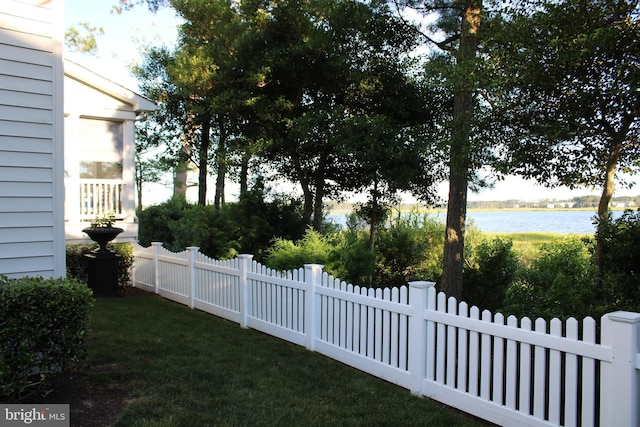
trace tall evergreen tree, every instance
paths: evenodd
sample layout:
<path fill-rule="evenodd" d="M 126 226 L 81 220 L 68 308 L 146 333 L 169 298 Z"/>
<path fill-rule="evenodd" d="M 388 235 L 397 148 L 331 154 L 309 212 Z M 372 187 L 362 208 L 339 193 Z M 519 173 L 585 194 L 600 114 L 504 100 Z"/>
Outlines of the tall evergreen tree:
<path fill-rule="evenodd" d="M 483 0 L 396 0 L 396 4 L 402 13 L 408 8 L 418 11 L 430 22 L 422 33 L 436 63 L 446 66 L 447 74 L 440 72 L 443 80 L 436 84 L 445 84 L 452 98 L 452 105 L 448 121 L 441 124 L 445 131 L 440 136 L 443 147 L 447 151 L 449 188 L 447 204 L 446 233 L 445 237 L 443 275 L 441 281 L 441 289 L 450 296 L 460 297 L 462 289 L 462 273 L 464 257 L 464 243 L 466 224 L 467 196 L 470 186 L 474 185 L 479 165 L 476 157 L 485 151 L 477 146 L 478 141 L 474 133 L 478 104 L 477 98 L 479 86 L 478 73 L 478 51 L 483 13 Z M 430 70 L 434 71 L 433 64 L 429 64 Z"/>

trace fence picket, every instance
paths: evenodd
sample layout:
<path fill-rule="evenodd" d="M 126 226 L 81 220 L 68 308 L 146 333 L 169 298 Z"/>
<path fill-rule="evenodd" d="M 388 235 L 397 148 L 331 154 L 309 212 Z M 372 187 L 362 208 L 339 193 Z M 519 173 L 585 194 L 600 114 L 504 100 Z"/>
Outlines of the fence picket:
<path fill-rule="evenodd" d="M 347 303 L 346 299 L 340 299 L 339 302 L 340 307 L 339 328 L 340 338 L 339 342 L 339 346 L 343 348 L 347 348 Z M 346 283 L 341 281 L 340 286 L 340 290 L 346 293 Z"/>
<path fill-rule="evenodd" d="M 496 336 L 495 335 L 493 345 L 493 369 L 492 374 L 493 378 L 492 395 L 492 401 L 497 404 L 500 405 L 504 404 L 504 394 L 503 390 L 504 384 L 504 338 Z M 497 313 L 494 317 L 494 324 L 500 325 L 504 325 L 504 317 L 502 313 Z"/>
<path fill-rule="evenodd" d="M 376 307 L 374 311 L 375 319 L 374 357 L 374 359 L 378 361 L 382 361 L 382 345 L 383 341 L 382 337 L 383 333 L 382 308 Z M 375 291 L 375 299 L 382 299 L 382 290 L 378 288 Z"/>
<path fill-rule="evenodd" d="M 382 310 L 382 323 L 381 327 L 382 331 L 382 362 L 388 365 L 390 361 L 391 343 L 391 330 L 390 332 L 391 315 L 388 310 Z M 389 288 L 383 288 L 383 294 L 382 299 L 386 301 L 390 301 L 391 297 Z"/>
<path fill-rule="evenodd" d="M 549 420 L 551 423 L 560 424 L 561 414 L 561 407 L 560 403 L 561 395 L 561 384 L 560 379 L 562 376 L 561 351 L 551 349 L 549 353 Z M 559 319 L 555 318 L 550 321 L 550 334 L 557 337 L 562 336 L 562 323 Z"/>
<path fill-rule="evenodd" d="M 374 307 L 369 305 L 367 308 L 367 327 L 367 352 L 366 354 L 368 358 L 375 359 L 375 311 Z M 372 288 L 368 288 L 368 296 L 375 299 L 376 295 L 375 294 L 376 290 Z"/>
<path fill-rule="evenodd" d="M 567 353 L 565 356 L 565 383 L 564 416 L 564 426 L 571 427 L 577 426 L 578 421 L 577 417 L 578 395 L 578 359 L 576 355 Z M 578 321 L 574 318 L 569 318 L 566 322 L 566 332 L 565 336 L 569 339 L 578 340 Z"/>
<path fill-rule="evenodd" d="M 457 328 L 451 324 L 446 327 L 446 345 L 447 349 L 446 354 L 446 384 L 451 387 L 455 388 L 455 359 L 456 361 Z M 447 314 L 457 314 L 457 302 L 455 298 L 449 297 L 447 303 Z"/>
<path fill-rule="evenodd" d="M 457 379 L 456 388 L 463 392 L 467 392 L 467 378 L 468 356 L 467 344 L 469 335 L 469 331 L 465 328 L 458 328 L 457 353 Z M 458 304 L 458 315 L 462 317 L 468 318 L 468 305 L 465 301 Z"/>
<path fill-rule="evenodd" d="M 479 361 L 480 357 L 479 336 L 478 332 L 473 330 L 469 332 L 469 368 L 468 391 L 472 396 L 479 396 L 479 392 L 478 388 L 479 382 Z M 474 320 L 479 321 L 479 308 L 473 305 L 470 310 L 469 317 Z"/>
<path fill-rule="evenodd" d="M 531 345 L 527 343 L 521 343 L 520 348 L 519 384 L 519 394 L 518 409 L 528 415 L 531 414 L 531 350 Z M 524 317 L 521 321 L 520 327 L 523 331 L 529 333 L 532 329 L 532 322 L 528 317 Z"/>
<path fill-rule="evenodd" d="M 437 340 L 436 347 L 436 381 L 445 385 L 446 377 L 445 378 L 446 370 L 445 360 L 446 343 L 446 325 L 443 323 L 438 323 L 436 333 Z M 437 297 L 437 303 L 436 310 L 439 312 L 446 312 L 446 295 L 440 292 Z"/>
<path fill-rule="evenodd" d="M 506 341 L 506 355 L 505 400 L 505 405 L 511 409 L 516 409 L 517 387 L 518 378 L 517 369 L 518 355 L 517 344 L 515 340 L 510 339 Z M 512 328 L 516 329 L 518 326 L 518 319 L 514 316 L 509 316 L 507 319 L 507 325 Z"/>
<path fill-rule="evenodd" d="M 546 411 L 545 392 L 549 375 L 547 371 L 547 353 L 544 347 L 538 345 L 535 346 L 534 355 L 535 371 L 533 376 L 535 383 L 533 389 L 534 394 L 533 415 L 540 420 L 544 420 L 547 415 Z M 547 322 L 543 319 L 538 318 L 535 322 L 535 331 L 542 334 L 547 334 Z"/>
<path fill-rule="evenodd" d="M 399 326 L 398 359 L 398 368 L 404 370 L 408 370 L 408 335 L 409 331 L 408 324 L 408 316 L 399 314 L 398 317 Z M 406 286 L 402 286 L 400 289 L 398 302 L 405 305 L 408 305 L 408 290 Z"/>
<path fill-rule="evenodd" d="M 360 321 L 359 342 L 359 354 L 366 356 L 367 354 L 367 317 L 367 313 L 368 309 L 367 306 L 363 306 L 362 304 L 358 304 L 359 306 Z M 360 288 L 360 295 L 365 296 L 367 295 L 367 288 Z"/>
<path fill-rule="evenodd" d="M 582 382 L 582 400 L 581 417 L 582 425 L 586 426 L 595 425 L 596 397 L 596 388 L 592 385 L 596 384 L 596 361 L 591 358 L 582 357 L 582 372 L 581 376 Z M 583 320 L 583 341 L 594 344 L 596 343 L 596 323 L 593 318 L 588 317 Z"/>
<path fill-rule="evenodd" d="M 480 373 L 481 377 L 481 384 L 480 395 L 482 399 L 489 401 L 491 400 L 491 379 L 492 375 L 491 356 L 491 335 L 484 333 L 481 336 L 481 369 Z M 482 321 L 488 323 L 492 323 L 492 314 L 487 310 L 482 311 Z"/>

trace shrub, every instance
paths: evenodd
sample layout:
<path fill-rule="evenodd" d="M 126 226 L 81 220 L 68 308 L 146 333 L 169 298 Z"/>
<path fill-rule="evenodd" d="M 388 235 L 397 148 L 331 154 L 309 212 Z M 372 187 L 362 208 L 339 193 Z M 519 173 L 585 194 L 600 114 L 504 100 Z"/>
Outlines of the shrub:
<path fill-rule="evenodd" d="M 281 238 L 275 239 L 272 245 L 267 251 L 267 266 L 276 270 L 283 271 L 297 269 L 305 264 L 312 263 L 326 265 L 333 247 L 327 238 L 309 227 L 303 237 L 295 243 L 293 241 Z"/>
<path fill-rule="evenodd" d="M 462 300 L 470 305 L 474 305 L 484 310 L 496 311 L 503 306 L 506 291 L 513 282 L 516 274 L 519 269 L 518 257 L 512 247 L 512 240 L 503 240 L 497 237 L 491 240 L 483 239 L 478 245 L 466 248 L 465 264 L 463 270 L 463 278 L 464 284 L 462 292 Z"/>
<path fill-rule="evenodd" d="M 324 270 L 337 278 L 356 285 L 379 287 L 388 287 L 405 285 L 409 280 L 435 280 L 441 275 L 442 269 L 441 264 L 444 233 L 444 224 L 436 219 L 425 214 L 413 213 L 398 215 L 390 221 L 390 228 L 379 228 L 375 251 L 370 250 L 368 232 L 363 230 L 355 215 L 349 217 L 347 231 L 326 236 L 309 229 L 303 238 L 296 242 L 286 239 L 276 239 L 267 252 L 267 265 L 272 268 L 282 270 L 298 268 L 305 263 L 319 263 L 325 266 Z"/>
<path fill-rule="evenodd" d="M 603 251 L 602 261 L 603 265 L 602 279 L 605 294 L 604 298 L 610 310 L 619 310 L 640 311 L 640 209 L 636 211 L 627 210 L 618 218 L 613 221 L 610 217 L 606 226 L 602 231 Z"/>
<path fill-rule="evenodd" d="M 0 401 L 19 401 L 24 398 L 45 393 L 51 385 L 51 379 L 58 373 L 73 366 L 82 360 L 86 354 L 85 335 L 87 331 L 89 311 L 93 304 L 92 293 L 87 286 L 71 279 L 53 279 L 33 278 L 11 279 L 0 276 L 0 350 Z"/>
<path fill-rule="evenodd" d="M 521 317 L 527 316 L 533 319 L 539 317 L 549 319 L 554 317 L 565 318 L 569 317 L 582 318 L 599 310 L 594 306 L 599 303 L 593 291 L 592 281 L 593 269 L 590 255 L 586 242 L 574 235 L 542 246 L 539 255 L 533 259 L 528 267 L 524 269 L 514 283 L 507 291 L 505 301 L 505 312 Z"/>
<path fill-rule="evenodd" d="M 412 280 L 429 280 L 438 281 L 442 273 L 442 259 L 445 229 L 444 223 L 430 215 L 413 212 L 407 214 L 401 212 L 391 219 L 389 227 L 379 230 L 376 246 L 379 255 L 378 264 L 374 286 L 379 287 L 398 286 L 403 285 Z"/>
<path fill-rule="evenodd" d="M 370 251 L 369 246 L 369 236 L 367 232 L 350 227 L 347 231 L 333 235 L 333 239 L 334 245 L 333 250 L 330 254 L 329 261 L 326 270 L 330 272 L 333 276 L 352 284 L 363 285 L 369 285 L 371 282 L 376 269 L 376 254 Z"/>
<path fill-rule="evenodd" d="M 98 244 L 74 244 L 72 245 L 66 245 L 66 269 L 68 277 L 79 281 L 83 283 L 87 283 L 88 277 L 87 267 L 89 262 L 85 259 L 84 255 L 98 248 Z M 131 286 L 131 270 L 133 266 L 134 259 L 133 252 L 133 245 L 130 243 L 110 243 L 109 247 L 117 253 L 120 257 L 118 261 L 118 283 L 120 287 Z"/>
<path fill-rule="evenodd" d="M 175 230 L 185 218 L 185 212 L 195 205 L 189 205 L 185 200 L 178 198 L 173 198 L 163 203 L 158 205 L 148 207 L 137 213 L 139 222 L 138 239 L 141 245 L 145 246 L 149 246 L 153 241 L 162 242 L 167 249 L 175 251 L 180 251 L 193 244 L 190 241 L 185 244 L 176 235 Z M 191 239 L 191 235 L 187 238 Z"/>
<path fill-rule="evenodd" d="M 182 251 L 189 246 L 198 246 L 201 252 L 212 258 L 219 259 L 233 258 L 240 253 L 250 253 L 260 262 L 274 238 L 299 239 L 303 234 L 306 226 L 300 213 L 300 204 L 295 200 L 287 200 L 277 197 L 272 197 L 272 201 L 266 203 L 267 194 L 260 185 L 253 190 L 242 194 L 238 202 L 226 204 L 217 210 L 212 206 L 202 206 L 190 204 L 182 200 L 170 200 L 160 205 L 149 207 L 138 213 L 139 221 L 139 243 L 146 247 L 153 241 L 162 242 L 166 249 L 176 252 Z"/>
<path fill-rule="evenodd" d="M 367 284 L 375 269 L 375 256 L 367 247 L 368 236 L 364 233 L 352 230 L 330 236 L 320 234 L 309 227 L 304 236 L 296 242 L 280 238 L 275 239 L 271 247 L 267 250 L 266 265 L 271 268 L 278 270 L 290 270 L 298 268 L 308 263 L 322 264 L 326 272 L 340 279 L 353 284 Z"/>
<path fill-rule="evenodd" d="M 280 238 L 292 240 L 299 240 L 305 233 L 307 227 L 301 214 L 301 206 L 299 201 L 281 196 L 269 195 L 265 189 L 259 185 L 251 191 L 246 192 L 241 195 L 238 203 L 226 204 L 221 211 L 225 226 L 219 231 L 226 231 L 226 241 L 235 242 L 236 247 L 239 252 L 253 254 L 256 260 L 263 261 L 266 254 L 265 252 L 275 238 Z"/>

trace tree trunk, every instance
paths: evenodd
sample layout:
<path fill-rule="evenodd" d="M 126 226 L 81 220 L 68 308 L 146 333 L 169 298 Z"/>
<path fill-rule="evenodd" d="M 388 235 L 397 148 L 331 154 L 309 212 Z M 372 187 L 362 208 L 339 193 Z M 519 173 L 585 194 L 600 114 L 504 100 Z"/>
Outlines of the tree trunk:
<path fill-rule="evenodd" d="M 324 187 L 325 183 L 324 178 L 324 169 L 326 166 L 326 156 L 320 156 L 316 171 L 315 186 L 315 196 L 313 214 L 313 226 L 314 230 L 321 233 L 322 232 L 323 216 L 323 207 Z"/>
<path fill-rule="evenodd" d="M 199 158 L 198 199 L 198 203 L 201 207 L 206 205 L 207 186 L 208 166 L 208 154 L 211 141 L 210 137 L 211 119 L 209 115 L 205 115 L 202 122 L 201 143 L 199 151 Z"/>
<path fill-rule="evenodd" d="M 470 136 L 473 111 L 474 74 L 480 24 L 481 0 L 468 0 L 464 6 L 462 17 L 460 43 L 456 59 L 457 88 L 454 97 L 454 107 L 451 134 L 449 169 L 449 196 L 447 210 L 446 232 L 444 247 L 444 260 L 442 282 L 442 291 L 449 296 L 460 298 L 462 291 L 462 273 L 464 258 L 464 238 L 466 219 L 466 211 L 470 158 Z"/>
<path fill-rule="evenodd" d="M 374 187 L 371 193 L 371 214 L 369 219 L 370 223 L 369 236 L 369 250 L 373 253 L 375 249 L 375 240 L 379 221 L 378 214 L 379 210 L 378 209 L 379 196 L 378 189 L 378 182 L 374 180 Z"/>
<path fill-rule="evenodd" d="M 142 198 L 143 174 L 142 168 L 144 167 L 142 161 L 137 161 L 136 164 L 135 184 L 137 193 L 137 202 L 136 211 L 140 211 L 143 209 Z M 139 160 L 138 158 L 135 160 Z"/>
<path fill-rule="evenodd" d="M 178 162 L 174 168 L 173 191 L 173 198 L 186 199 L 187 181 L 188 167 L 190 156 L 190 146 L 186 144 L 183 139 L 183 145 L 180 152 Z"/>
<path fill-rule="evenodd" d="M 303 206 L 302 213 L 305 224 L 310 224 L 314 208 L 314 196 L 311 190 L 309 180 L 306 175 L 302 169 L 298 156 L 295 153 L 291 158 L 297 176 L 303 192 Z"/>
<path fill-rule="evenodd" d="M 217 211 L 225 202 L 224 195 L 227 161 L 227 154 L 226 149 L 227 135 L 224 120 L 221 116 L 218 121 L 219 129 L 219 142 L 216 154 L 217 175 L 216 182 L 216 189 L 214 202 L 214 206 Z"/>
<path fill-rule="evenodd" d="M 188 112 L 185 118 L 184 127 L 184 132 L 181 144 L 181 149 L 178 155 L 178 160 L 174 169 L 173 186 L 173 198 L 177 198 L 186 200 L 187 183 L 189 163 L 191 160 L 191 156 L 195 135 L 195 117 L 193 113 Z"/>
<path fill-rule="evenodd" d="M 377 232 L 380 221 L 378 215 L 380 211 L 378 208 L 379 198 L 378 185 L 378 181 L 374 181 L 374 187 L 371 193 L 371 212 L 369 220 L 370 221 L 369 236 L 369 251 L 374 255 L 375 248 L 375 244 Z M 368 286 L 372 286 L 374 278 L 373 272 L 367 276 Z"/>
<path fill-rule="evenodd" d="M 602 286 L 603 260 L 603 252 L 604 246 L 603 241 L 608 221 L 609 206 L 615 189 L 615 175 L 622 148 L 622 141 L 624 137 L 615 136 L 612 142 L 611 147 L 607 161 L 605 179 L 603 183 L 603 188 L 598 207 L 598 226 L 596 236 L 596 243 L 594 251 L 594 262 L 596 269 L 594 281 L 594 285 L 599 288 Z"/>
<path fill-rule="evenodd" d="M 466 210 L 468 183 L 466 171 L 457 170 L 458 167 L 450 166 L 449 198 L 447 207 L 446 228 L 446 232 L 444 246 L 443 263 L 442 290 L 449 296 L 460 298 L 462 291 L 462 274 L 464 258 L 464 236 L 466 224 Z"/>
<path fill-rule="evenodd" d="M 240 178 L 240 195 L 248 191 L 249 163 L 251 156 L 247 150 L 242 155 L 241 161 Z"/>

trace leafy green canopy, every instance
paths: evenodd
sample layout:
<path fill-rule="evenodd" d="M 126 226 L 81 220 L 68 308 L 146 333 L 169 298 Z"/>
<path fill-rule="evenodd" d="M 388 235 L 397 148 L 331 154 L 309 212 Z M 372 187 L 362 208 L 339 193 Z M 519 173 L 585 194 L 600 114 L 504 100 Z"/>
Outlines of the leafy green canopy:
<path fill-rule="evenodd" d="M 638 116 L 640 105 L 640 30 L 638 1 L 565 0 L 560 2 L 545 2 L 531 12 L 515 11 L 512 15 L 496 19 L 489 30 L 491 36 L 486 46 L 489 57 L 487 72 L 495 85 L 489 92 L 495 122 L 507 133 L 502 151 L 503 171 L 535 179 L 546 186 L 604 186 L 607 172 L 637 173 L 640 167 L 640 127 Z"/>
<path fill-rule="evenodd" d="M 172 0 L 171 5 L 186 22 L 181 26 L 179 48 L 174 51 L 155 49 L 149 52 L 146 63 L 139 69 L 146 93 L 167 105 L 160 109 L 156 139 L 171 136 L 174 157 L 184 150 L 202 171 L 204 155 L 220 171 L 223 165 L 246 165 L 251 155 L 265 168 L 277 171 L 277 176 L 298 183 L 304 195 L 303 215 L 317 230 L 321 227 L 323 202 L 326 198 L 337 198 L 347 191 L 377 190 L 385 201 L 391 199 L 397 191 L 411 189 L 427 199 L 434 197 L 434 182 L 440 179 L 439 159 L 425 142 L 435 127 L 434 115 L 440 113 L 441 99 L 421 88 L 406 53 L 417 45 L 414 28 L 393 17 L 385 3 L 329 0 L 241 1 Z M 206 126 L 213 127 L 216 152 L 212 157 L 205 143 Z M 230 132 L 239 145 L 226 147 L 222 137 Z M 161 133 L 162 124 L 178 133 Z M 124 1 L 126 7 L 136 2 Z M 185 139 L 191 149 L 185 150 Z"/>

